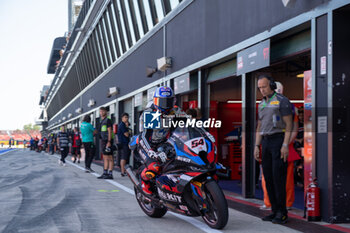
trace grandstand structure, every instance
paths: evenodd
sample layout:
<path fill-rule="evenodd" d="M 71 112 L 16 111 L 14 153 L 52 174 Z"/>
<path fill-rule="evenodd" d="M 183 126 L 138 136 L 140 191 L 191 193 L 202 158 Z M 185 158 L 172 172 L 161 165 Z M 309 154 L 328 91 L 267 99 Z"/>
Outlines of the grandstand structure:
<path fill-rule="evenodd" d="M 24 130 L 0 130 L 0 147 L 7 147 L 9 146 L 9 142 L 12 138 L 13 142 L 13 146 L 19 147 L 24 144 L 22 143 L 25 141 L 29 142 L 32 136 L 34 138 L 36 137 L 41 138 L 41 134 L 39 130 L 32 130 L 28 131 Z"/>

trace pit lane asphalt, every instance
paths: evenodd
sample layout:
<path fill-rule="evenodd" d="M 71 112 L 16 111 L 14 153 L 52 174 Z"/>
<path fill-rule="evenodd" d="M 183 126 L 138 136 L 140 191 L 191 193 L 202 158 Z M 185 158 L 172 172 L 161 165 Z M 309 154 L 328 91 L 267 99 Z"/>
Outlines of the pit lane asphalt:
<path fill-rule="evenodd" d="M 33 151 L 18 149 L 0 155 L 0 232 L 92 232 L 96 233 L 113 232 L 131 232 L 135 233 L 160 232 L 192 232 L 298 232 L 286 227 L 265 222 L 257 218 L 232 209 L 229 210 L 230 217 L 227 226 L 222 231 L 215 231 L 206 226 L 201 218 L 191 218 L 168 212 L 162 219 L 154 219 L 145 215 L 138 205 L 133 194 L 132 184 L 127 177 L 121 177 L 120 173 L 114 172 L 114 180 L 99 180 L 95 178 L 103 169 L 99 166 L 93 165 L 93 169 L 98 173 L 89 174 L 83 171 L 83 163 L 78 165 L 69 162 L 65 168 L 58 165 L 57 155 L 49 155 L 43 152 L 39 153 Z"/>

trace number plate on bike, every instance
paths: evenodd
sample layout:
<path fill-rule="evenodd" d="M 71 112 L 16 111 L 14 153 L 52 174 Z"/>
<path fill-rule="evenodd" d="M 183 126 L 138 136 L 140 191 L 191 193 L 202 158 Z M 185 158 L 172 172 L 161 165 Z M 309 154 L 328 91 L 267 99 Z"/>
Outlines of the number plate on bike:
<path fill-rule="evenodd" d="M 189 147 L 191 150 L 197 154 L 201 151 L 205 151 L 206 153 L 207 149 L 204 137 L 197 137 L 199 138 L 195 138 L 186 142 L 185 145 Z"/>

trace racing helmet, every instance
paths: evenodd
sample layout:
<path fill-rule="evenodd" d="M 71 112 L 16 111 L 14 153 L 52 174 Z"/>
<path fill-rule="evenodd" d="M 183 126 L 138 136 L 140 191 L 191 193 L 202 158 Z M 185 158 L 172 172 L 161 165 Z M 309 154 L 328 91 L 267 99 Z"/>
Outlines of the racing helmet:
<path fill-rule="evenodd" d="M 169 87 L 165 86 L 160 86 L 162 87 L 159 87 L 155 90 L 153 98 L 153 103 L 156 108 L 163 112 L 167 111 L 173 108 L 175 103 L 175 98 L 173 90 Z"/>

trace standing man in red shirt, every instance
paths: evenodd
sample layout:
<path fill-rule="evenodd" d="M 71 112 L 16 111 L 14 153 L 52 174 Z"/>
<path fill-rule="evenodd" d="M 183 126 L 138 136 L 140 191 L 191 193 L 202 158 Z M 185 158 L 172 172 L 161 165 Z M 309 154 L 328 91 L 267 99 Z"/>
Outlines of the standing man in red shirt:
<path fill-rule="evenodd" d="M 82 144 L 79 131 L 77 127 L 74 128 L 74 129 L 72 149 L 72 155 L 74 156 L 74 160 L 73 162 L 75 163 L 78 157 L 78 163 L 80 163 L 81 153 L 80 151 L 81 145 Z"/>

